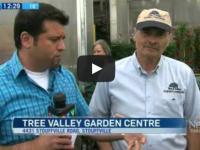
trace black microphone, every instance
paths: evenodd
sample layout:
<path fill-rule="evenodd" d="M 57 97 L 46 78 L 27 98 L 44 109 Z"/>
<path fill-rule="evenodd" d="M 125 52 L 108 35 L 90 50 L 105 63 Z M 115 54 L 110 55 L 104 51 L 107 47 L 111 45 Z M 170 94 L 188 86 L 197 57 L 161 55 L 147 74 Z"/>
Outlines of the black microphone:
<path fill-rule="evenodd" d="M 66 104 L 66 98 L 65 94 L 61 93 L 57 93 L 57 94 L 53 96 L 54 108 L 53 106 L 49 106 L 48 109 L 48 113 L 49 111 L 50 115 L 59 116 L 65 116 L 74 109 L 75 109 L 75 105 L 73 104 Z"/>

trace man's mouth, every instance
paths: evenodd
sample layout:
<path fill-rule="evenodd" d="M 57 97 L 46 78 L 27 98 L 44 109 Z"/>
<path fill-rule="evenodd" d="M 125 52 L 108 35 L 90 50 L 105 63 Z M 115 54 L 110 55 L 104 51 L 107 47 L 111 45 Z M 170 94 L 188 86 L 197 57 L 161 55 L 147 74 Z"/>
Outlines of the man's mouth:
<path fill-rule="evenodd" d="M 55 55 L 55 58 L 61 58 L 61 55 Z"/>
<path fill-rule="evenodd" d="M 160 49 L 158 47 L 148 46 L 144 46 L 144 48 L 152 49 L 158 51 Z"/>

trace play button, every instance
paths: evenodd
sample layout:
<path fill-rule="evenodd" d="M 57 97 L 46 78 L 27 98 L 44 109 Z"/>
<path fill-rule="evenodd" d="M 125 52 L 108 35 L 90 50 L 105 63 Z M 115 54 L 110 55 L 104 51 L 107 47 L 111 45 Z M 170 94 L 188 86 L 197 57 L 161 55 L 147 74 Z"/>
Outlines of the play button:
<path fill-rule="evenodd" d="M 102 68 L 92 63 L 92 74 L 93 74 L 101 70 L 102 70 Z"/>
<path fill-rule="evenodd" d="M 115 64 L 114 59 L 110 56 L 98 56 L 88 55 L 86 56 L 81 56 L 78 58 L 77 67 L 77 75 L 79 80 L 85 82 L 102 82 L 111 81 L 114 79 L 115 75 Z"/>

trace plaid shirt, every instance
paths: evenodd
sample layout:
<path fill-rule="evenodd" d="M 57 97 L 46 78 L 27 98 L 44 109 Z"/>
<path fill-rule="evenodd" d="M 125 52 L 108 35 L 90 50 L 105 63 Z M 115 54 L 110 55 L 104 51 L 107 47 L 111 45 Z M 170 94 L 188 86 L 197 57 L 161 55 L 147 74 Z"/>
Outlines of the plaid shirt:
<path fill-rule="evenodd" d="M 38 85 L 32 80 L 27 76 L 16 52 L 14 52 L 13 57 L 8 61 L 4 64 L 0 66 L 0 145 L 9 145 L 18 143 L 30 140 L 37 136 L 31 135 L 22 135 L 24 134 L 17 135 L 13 134 L 12 129 L 12 119 L 17 116 L 20 117 L 43 117 L 48 116 L 48 106 L 53 104 L 52 98 L 55 93 L 61 92 L 65 94 L 67 103 L 71 103 L 75 104 L 76 108 L 76 112 L 77 116 L 87 116 L 89 113 L 88 107 L 84 99 L 80 93 L 78 87 L 72 74 L 67 70 L 62 67 L 50 70 L 49 79 L 48 91 L 45 90 Z"/>

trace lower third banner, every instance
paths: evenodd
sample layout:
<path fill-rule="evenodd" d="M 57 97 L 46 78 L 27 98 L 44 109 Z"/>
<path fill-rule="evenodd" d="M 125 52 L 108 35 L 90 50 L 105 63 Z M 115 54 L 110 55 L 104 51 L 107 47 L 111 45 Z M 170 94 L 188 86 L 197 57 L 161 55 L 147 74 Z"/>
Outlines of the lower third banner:
<path fill-rule="evenodd" d="M 19 134 L 33 134 L 37 135 L 44 134 L 73 134 L 88 135 L 97 134 L 104 135 L 102 134 L 131 133 L 155 134 L 165 134 L 173 133 L 186 134 L 186 129 L 187 125 L 185 119 L 181 118 L 13 118 L 13 132 Z"/>

